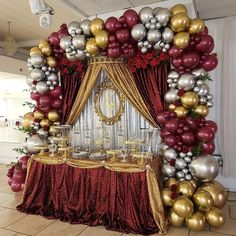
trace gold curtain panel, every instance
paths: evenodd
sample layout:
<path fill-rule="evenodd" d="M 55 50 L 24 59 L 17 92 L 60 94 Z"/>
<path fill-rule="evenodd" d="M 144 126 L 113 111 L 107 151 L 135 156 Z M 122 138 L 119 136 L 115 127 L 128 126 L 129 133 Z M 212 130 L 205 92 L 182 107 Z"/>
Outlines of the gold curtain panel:
<path fill-rule="evenodd" d="M 133 78 L 133 76 L 128 66 L 124 60 L 113 60 L 109 58 L 103 58 L 93 59 L 91 59 L 79 90 L 67 122 L 67 124 L 73 125 L 76 121 L 80 115 L 83 110 L 90 95 L 101 70 L 104 70 L 108 75 L 110 79 L 113 83 L 121 92 L 125 97 L 144 118 L 154 127 L 158 127 L 158 124 L 155 122 L 147 108 L 140 94 Z"/>

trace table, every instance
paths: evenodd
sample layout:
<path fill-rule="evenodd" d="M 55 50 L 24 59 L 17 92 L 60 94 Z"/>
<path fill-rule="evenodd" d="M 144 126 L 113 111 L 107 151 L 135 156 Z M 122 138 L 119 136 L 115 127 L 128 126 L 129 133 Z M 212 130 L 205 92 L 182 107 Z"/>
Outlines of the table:
<path fill-rule="evenodd" d="M 22 212 L 32 214 L 38 214 L 48 218 L 54 218 L 73 223 L 86 224 L 90 226 L 103 225 L 109 230 L 119 231 L 127 233 L 150 234 L 158 232 L 163 233 L 167 233 L 167 223 L 164 214 L 164 210 L 160 196 L 160 191 L 157 176 L 160 165 L 160 159 L 156 158 L 148 164 L 141 166 L 135 163 L 126 163 L 106 161 L 78 160 L 70 158 L 65 159 L 53 158 L 40 158 L 40 156 L 34 155 L 29 160 L 26 181 L 23 196 L 23 202 L 16 208 Z"/>

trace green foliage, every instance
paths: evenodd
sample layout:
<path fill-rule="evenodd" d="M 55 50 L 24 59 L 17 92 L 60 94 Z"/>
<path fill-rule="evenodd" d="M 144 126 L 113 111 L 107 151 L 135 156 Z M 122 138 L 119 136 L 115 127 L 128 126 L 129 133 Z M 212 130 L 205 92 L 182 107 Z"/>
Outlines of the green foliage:
<path fill-rule="evenodd" d="M 207 75 L 199 75 L 197 78 L 197 80 L 209 81 L 213 81 L 212 80 L 209 74 L 205 74 Z"/>
<path fill-rule="evenodd" d="M 35 106 L 35 104 L 31 102 L 25 101 L 27 102 L 25 102 L 21 105 L 26 106 L 27 106 L 31 109 L 33 109 Z"/>
<path fill-rule="evenodd" d="M 194 109 L 190 109 L 189 112 L 189 116 L 191 116 L 193 118 L 198 118 L 200 116 L 196 111 L 195 113 Z"/>
<path fill-rule="evenodd" d="M 28 150 L 27 152 L 24 148 L 15 148 L 11 150 L 15 151 L 21 155 L 25 155 L 28 154 Z"/>
<path fill-rule="evenodd" d="M 25 128 L 21 126 L 17 127 L 16 129 L 24 133 L 31 134 L 34 130 L 34 128 L 33 127 L 27 128 Z"/>
<path fill-rule="evenodd" d="M 192 149 L 193 156 L 199 156 L 201 154 L 202 150 L 202 143 L 199 143 L 197 146 Z"/>

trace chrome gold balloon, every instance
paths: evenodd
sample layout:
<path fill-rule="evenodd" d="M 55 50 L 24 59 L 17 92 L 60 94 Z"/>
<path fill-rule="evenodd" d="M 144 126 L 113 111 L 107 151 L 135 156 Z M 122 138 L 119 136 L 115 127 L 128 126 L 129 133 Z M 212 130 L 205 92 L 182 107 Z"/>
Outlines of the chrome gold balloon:
<path fill-rule="evenodd" d="M 216 208 L 213 207 L 213 208 L 205 212 L 205 214 L 206 220 L 209 225 L 214 227 L 218 227 L 222 226 L 225 222 L 225 217 L 223 213 L 220 209 Z"/>
<path fill-rule="evenodd" d="M 30 128 L 30 127 L 34 120 L 34 114 L 33 112 L 30 112 L 26 113 L 23 117 L 22 121 L 21 126 L 26 129 L 29 128 Z"/>
<path fill-rule="evenodd" d="M 44 113 L 40 111 L 35 111 L 34 114 L 34 118 L 37 119 L 42 120 L 44 117 Z"/>
<path fill-rule="evenodd" d="M 176 178 L 172 177 L 169 178 L 165 181 L 164 186 L 170 189 L 171 185 L 177 185 L 178 184 L 178 180 Z"/>
<path fill-rule="evenodd" d="M 177 193 L 182 194 L 187 197 L 192 197 L 195 191 L 194 187 L 187 181 L 183 181 L 179 182 L 179 183 L 177 187 Z"/>
<path fill-rule="evenodd" d="M 40 126 L 43 127 L 48 126 L 49 128 L 50 122 L 48 119 L 42 119 L 40 123 Z"/>
<path fill-rule="evenodd" d="M 100 30 L 104 29 L 104 22 L 103 20 L 99 18 L 96 18 L 92 20 L 90 24 L 90 29 L 93 35 L 96 36 L 96 35 Z"/>
<path fill-rule="evenodd" d="M 190 40 L 190 36 L 188 32 L 182 32 L 178 33 L 174 36 L 173 43 L 175 46 L 181 49 L 182 49 L 186 48 L 189 44 Z"/>
<path fill-rule="evenodd" d="M 181 98 L 181 104 L 186 108 L 192 108 L 196 107 L 199 101 L 199 97 L 198 96 L 195 92 L 190 91 L 185 93 L 184 94 Z"/>
<path fill-rule="evenodd" d="M 185 107 L 181 106 L 176 106 L 174 110 L 178 118 L 182 118 L 186 117 L 189 111 Z"/>
<path fill-rule="evenodd" d="M 48 112 L 48 120 L 54 122 L 55 122 L 59 121 L 60 117 L 59 113 L 55 110 L 52 110 Z"/>
<path fill-rule="evenodd" d="M 203 213 L 199 211 L 197 211 L 193 213 L 190 217 L 185 220 L 186 225 L 190 230 L 197 231 L 202 231 L 204 229 L 205 223 L 205 217 Z"/>
<path fill-rule="evenodd" d="M 193 196 L 193 200 L 194 204 L 199 210 L 204 212 L 212 208 L 212 207 L 214 203 L 214 201 L 210 193 L 204 190 L 199 190 L 195 192 Z"/>
<path fill-rule="evenodd" d="M 97 47 L 98 45 L 101 48 L 106 48 L 108 45 L 108 32 L 104 30 L 99 30 L 96 34 L 95 39 Z"/>
<path fill-rule="evenodd" d="M 169 207 L 171 207 L 173 204 L 173 199 L 171 198 L 171 194 L 172 194 L 171 190 L 167 188 L 164 188 L 163 190 L 162 188 L 161 195 L 163 202 L 164 206 Z"/>
<path fill-rule="evenodd" d="M 183 225 L 184 223 L 185 218 L 184 220 L 184 218 L 177 215 L 172 208 L 171 208 L 168 213 L 167 217 L 170 225 L 175 227 L 179 227 Z"/>
<path fill-rule="evenodd" d="M 205 24 L 203 20 L 202 19 L 196 18 L 197 19 L 192 19 L 190 22 L 188 29 L 189 34 L 196 34 L 201 33 L 204 29 L 205 28 Z"/>
<path fill-rule="evenodd" d="M 54 57 L 50 56 L 48 57 L 47 58 L 47 63 L 49 66 L 53 68 L 56 67 L 57 63 L 56 59 Z"/>
<path fill-rule="evenodd" d="M 189 217 L 193 214 L 194 208 L 194 206 L 192 202 L 188 197 L 184 196 L 180 196 L 174 201 L 173 205 L 173 209 L 176 214 L 181 217 L 185 218 Z"/>
<path fill-rule="evenodd" d="M 41 54 L 42 56 L 42 53 L 39 47 L 34 47 L 30 49 L 30 56 L 37 54 Z"/>
<path fill-rule="evenodd" d="M 207 116 L 209 112 L 209 108 L 207 106 L 203 105 L 197 105 L 194 110 L 194 113 L 195 111 L 198 115 L 202 117 L 206 117 Z"/>
<path fill-rule="evenodd" d="M 172 30 L 177 33 L 184 31 L 188 28 L 190 21 L 190 20 L 187 14 L 183 12 L 179 12 L 174 15 L 173 16 L 171 19 L 171 24 L 170 22 L 171 28 Z"/>
<path fill-rule="evenodd" d="M 182 4 L 177 4 L 171 8 L 171 12 L 173 16 L 174 15 L 181 12 L 182 13 L 186 13 L 187 15 L 187 10 L 185 6 Z"/>
<path fill-rule="evenodd" d="M 95 56 L 99 53 L 99 49 L 97 45 L 96 46 L 96 42 L 94 38 L 91 38 L 87 41 L 86 46 L 86 51 L 93 56 Z"/>

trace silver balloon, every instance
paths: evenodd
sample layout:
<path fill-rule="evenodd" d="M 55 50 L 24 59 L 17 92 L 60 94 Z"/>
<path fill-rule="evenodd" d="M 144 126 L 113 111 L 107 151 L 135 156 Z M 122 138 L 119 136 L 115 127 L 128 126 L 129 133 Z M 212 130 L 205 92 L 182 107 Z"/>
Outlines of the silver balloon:
<path fill-rule="evenodd" d="M 180 89 L 184 89 L 182 90 L 188 91 L 192 89 L 193 89 L 193 88 L 195 84 L 195 79 L 193 75 L 189 73 L 185 73 L 181 75 L 180 76 L 178 80 L 178 88 Z"/>
<path fill-rule="evenodd" d="M 48 132 L 46 131 L 42 128 L 37 131 L 37 132 L 40 136 L 45 137 L 49 136 L 48 135 Z"/>
<path fill-rule="evenodd" d="M 168 78 L 174 79 L 178 79 L 179 75 L 179 73 L 177 71 L 173 70 L 171 70 L 168 74 Z"/>
<path fill-rule="evenodd" d="M 37 83 L 36 86 L 36 91 L 41 94 L 46 94 L 48 91 L 48 87 L 46 83 L 47 82 L 41 81 Z"/>
<path fill-rule="evenodd" d="M 85 47 L 86 41 L 86 37 L 83 35 L 77 35 L 73 37 L 72 41 L 73 47 L 74 45 L 75 49 L 84 49 Z"/>
<path fill-rule="evenodd" d="M 65 36 L 61 38 L 60 41 L 60 47 L 65 50 L 70 47 L 71 47 L 72 43 L 72 39 L 71 36 Z"/>
<path fill-rule="evenodd" d="M 141 50 L 141 51 L 143 54 L 147 53 L 148 49 L 146 47 L 142 47 Z"/>
<path fill-rule="evenodd" d="M 27 141 L 27 150 L 31 153 L 35 153 L 36 151 L 34 147 L 40 145 L 46 145 L 47 143 L 47 141 L 39 136 L 38 134 L 34 134 L 36 135 L 32 135 Z"/>
<path fill-rule="evenodd" d="M 138 24 L 137 24 L 132 28 L 131 33 L 132 38 L 137 41 L 141 41 L 146 35 L 146 30 L 144 25 L 140 23 Z"/>
<path fill-rule="evenodd" d="M 174 33 L 169 27 L 165 27 L 163 32 L 162 35 L 163 40 L 168 43 L 171 43 L 174 37 Z M 170 45 L 169 46 L 170 48 Z"/>
<path fill-rule="evenodd" d="M 193 88 L 194 92 L 198 93 L 200 90 L 200 88 L 199 87 L 195 87 Z"/>
<path fill-rule="evenodd" d="M 53 72 L 51 73 L 50 74 L 47 78 L 47 80 L 52 81 L 58 81 L 58 77 L 56 73 Z"/>
<path fill-rule="evenodd" d="M 138 47 L 141 48 L 144 46 L 144 42 L 143 41 L 139 41 L 138 43 Z"/>
<path fill-rule="evenodd" d="M 187 157 L 184 157 L 184 159 L 186 163 L 190 163 L 191 162 L 191 158 L 189 156 L 185 156 Z"/>
<path fill-rule="evenodd" d="M 171 13 L 169 9 L 165 8 L 160 8 L 157 12 L 155 16 L 162 26 L 166 26 L 168 23 L 171 17 Z"/>
<path fill-rule="evenodd" d="M 209 86 L 206 84 L 202 84 L 200 87 L 200 89 L 198 93 L 199 96 L 207 96 L 205 95 L 209 94 L 210 90 Z"/>
<path fill-rule="evenodd" d="M 42 67 L 45 63 L 45 58 L 40 54 L 33 54 L 30 58 L 30 64 L 31 62 L 32 66 L 37 67 Z"/>
<path fill-rule="evenodd" d="M 151 20 L 154 16 L 153 9 L 150 7 L 144 7 L 140 10 L 139 15 L 139 17 L 141 21 L 141 22 L 145 23 Z"/>
<path fill-rule="evenodd" d="M 213 156 L 207 155 L 202 155 L 197 157 L 189 164 L 189 168 L 190 172 L 194 178 L 202 182 L 206 182 L 211 181 L 217 177 L 219 170 L 219 166 L 217 161 Z"/>
<path fill-rule="evenodd" d="M 30 78 L 31 76 L 32 80 L 37 81 L 39 81 L 43 79 L 44 78 L 44 74 L 42 70 L 38 69 L 33 69 L 30 74 Z"/>
<path fill-rule="evenodd" d="M 179 158 L 177 160 L 176 158 L 175 165 L 176 169 L 182 170 L 183 169 L 187 166 L 187 163 L 183 160 L 185 159 Z"/>
<path fill-rule="evenodd" d="M 181 152 L 180 151 L 179 155 L 182 159 L 183 158 L 187 155 L 185 153 Z"/>
<path fill-rule="evenodd" d="M 80 26 L 82 29 L 84 35 L 89 36 L 91 35 L 90 26 L 91 21 L 88 19 L 84 19 L 86 20 L 81 21 Z"/>
<path fill-rule="evenodd" d="M 182 172 L 185 174 L 186 174 L 190 171 L 186 168 L 185 168 L 181 170 L 183 171 Z"/>
<path fill-rule="evenodd" d="M 153 44 L 159 41 L 160 41 L 161 37 L 161 32 L 158 30 L 149 30 L 147 34 L 147 40 L 151 43 Z"/>
<path fill-rule="evenodd" d="M 210 101 L 213 99 L 213 95 L 212 94 L 208 94 L 207 96 L 207 100 Z"/>
<path fill-rule="evenodd" d="M 76 60 L 76 56 L 75 55 L 77 54 L 66 53 L 66 55 L 67 59 L 71 61 L 75 61 Z"/>
<path fill-rule="evenodd" d="M 175 171 L 176 171 L 175 167 L 171 166 L 167 164 L 166 164 L 162 166 L 162 172 L 165 177 L 171 177 L 175 176 Z"/>
<path fill-rule="evenodd" d="M 163 50 L 162 49 L 160 45 L 161 41 L 160 41 L 156 43 L 153 47 L 155 50 L 159 51 Z"/>
<path fill-rule="evenodd" d="M 176 89 L 172 89 L 168 91 L 165 95 L 165 101 L 168 103 L 173 103 L 179 99 L 178 92 L 178 90 Z"/>
<path fill-rule="evenodd" d="M 86 58 L 86 54 L 85 54 L 84 50 L 77 50 L 77 52 L 75 56 L 78 60 L 84 60 Z"/>
<path fill-rule="evenodd" d="M 29 87 L 33 86 L 32 85 L 33 79 L 28 75 L 26 78 L 26 82 Z"/>
<path fill-rule="evenodd" d="M 207 74 L 207 72 L 202 68 L 198 68 L 200 69 L 195 69 L 191 71 L 192 74 L 197 77 L 199 76 L 203 76 Z"/>
<path fill-rule="evenodd" d="M 166 43 L 164 47 L 167 51 L 168 50 L 170 49 L 170 44 L 168 43 Z"/>
<path fill-rule="evenodd" d="M 209 108 L 213 107 L 214 103 L 212 101 L 208 101 L 207 104 L 207 105 Z"/>
<path fill-rule="evenodd" d="M 176 174 L 176 176 L 179 180 L 180 179 L 184 178 L 185 175 L 184 174 L 182 171 L 178 171 Z"/>
<path fill-rule="evenodd" d="M 163 156 L 166 161 L 170 161 L 172 159 L 176 159 L 177 157 L 177 152 L 172 148 L 168 148 L 163 151 Z"/>
<path fill-rule="evenodd" d="M 201 85 L 205 84 L 205 81 L 204 81 L 200 79 L 201 80 L 197 80 L 196 84 L 197 86 L 201 86 Z"/>
<path fill-rule="evenodd" d="M 202 97 L 201 96 L 199 100 L 200 104 L 202 104 L 203 105 L 207 103 L 207 98 L 203 96 Z"/>
<path fill-rule="evenodd" d="M 158 11 L 161 7 L 157 7 L 153 9 L 153 14 L 156 15 Z"/>
<path fill-rule="evenodd" d="M 160 22 L 157 22 L 156 25 L 156 29 L 160 29 L 161 27 L 161 26 Z"/>
<path fill-rule="evenodd" d="M 186 174 L 185 177 L 186 180 L 191 180 L 192 178 L 193 177 L 189 174 Z"/>
<path fill-rule="evenodd" d="M 148 21 L 146 24 L 145 22 L 145 27 L 148 29 L 150 29 L 151 25 L 150 21 L 149 23 Z"/>
<path fill-rule="evenodd" d="M 157 19 L 156 18 L 152 18 L 151 21 L 151 23 L 156 23 L 157 21 Z M 146 27 L 146 24 L 145 25 Z"/>
<path fill-rule="evenodd" d="M 76 31 L 76 34 L 79 35 L 84 31 L 81 30 L 83 29 L 79 27 Z"/>
<path fill-rule="evenodd" d="M 80 28 L 80 23 L 76 21 L 72 21 L 74 22 L 70 22 L 68 26 L 68 30 L 69 34 L 75 34 L 77 29 Z"/>
<path fill-rule="evenodd" d="M 153 30 L 156 28 L 156 24 L 155 23 L 151 23 L 150 25 L 150 29 Z"/>

